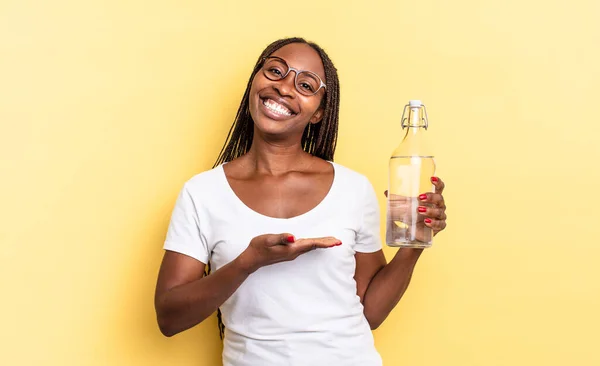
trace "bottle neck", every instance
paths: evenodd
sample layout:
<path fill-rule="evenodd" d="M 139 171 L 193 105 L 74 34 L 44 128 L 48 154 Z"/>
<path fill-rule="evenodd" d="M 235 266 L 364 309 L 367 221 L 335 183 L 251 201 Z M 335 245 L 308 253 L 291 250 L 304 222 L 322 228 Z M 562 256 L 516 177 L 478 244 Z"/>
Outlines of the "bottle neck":
<path fill-rule="evenodd" d="M 420 139 L 425 133 L 426 129 L 424 125 L 418 126 L 420 125 L 408 125 L 410 126 L 406 126 L 403 130 L 403 140 L 410 139 Z"/>
<path fill-rule="evenodd" d="M 406 125 L 402 127 L 413 128 L 417 130 L 422 127 L 426 129 L 427 127 L 425 120 L 424 111 L 423 107 L 410 107 Z"/>
<path fill-rule="evenodd" d="M 425 119 L 423 115 L 423 108 L 419 107 L 411 107 L 409 110 L 409 114 L 406 122 L 403 124 L 404 140 L 418 138 L 426 128 Z"/>
<path fill-rule="evenodd" d="M 393 153 L 393 156 L 433 156 L 427 142 L 427 137 L 425 132 L 428 127 L 427 117 L 424 105 L 414 106 L 410 106 L 406 105 L 402 118 L 402 128 L 403 138 L 400 144 Z"/>
<path fill-rule="evenodd" d="M 426 150 L 425 136 L 426 126 L 423 109 L 422 107 L 410 107 L 408 117 L 403 126 L 403 135 L 402 144 L 406 154 L 411 156 L 416 155 L 422 155 L 422 150 Z"/>

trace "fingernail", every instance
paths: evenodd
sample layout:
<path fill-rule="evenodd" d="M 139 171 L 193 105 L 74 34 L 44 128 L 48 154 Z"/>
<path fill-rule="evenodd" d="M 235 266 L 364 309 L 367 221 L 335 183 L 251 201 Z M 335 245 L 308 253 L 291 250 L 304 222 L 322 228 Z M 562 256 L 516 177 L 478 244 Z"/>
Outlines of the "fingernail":
<path fill-rule="evenodd" d="M 431 219 L 427 218 L 423 221 L 426 221 L 424 222 L 429 224 L 433 221 Z"/>
<path fill-rule="evenodd" d="M 427 195 L 425 194 L 421 194 L 419 197 L 420 200 L 425 200 L 427 199 Z"/>
<path fill-rule="evenodd" d="M 291 235 L 287 237 L 287 240 L 289 243 L 293 243 L 295 241 L 294 236 Z"/>
<path fill-rule="evenodd" d="M 433 177 L 431 178 L 432 182 L 436 183 L 434 182 L 438 182 L 438 178 L 437 177 Z"/>
<path fill-rule="evenodd" d="M 339 246 L 342 245 L 342 244 L 341 240 L 338 244 L 335 245 Z"/>
<path fill-rule="evenodd" d="M 427 208 L 422 206 L 419 206 L 418 208 L 418 212 L 419 212 L 423 213 L 427 211 Z"/>

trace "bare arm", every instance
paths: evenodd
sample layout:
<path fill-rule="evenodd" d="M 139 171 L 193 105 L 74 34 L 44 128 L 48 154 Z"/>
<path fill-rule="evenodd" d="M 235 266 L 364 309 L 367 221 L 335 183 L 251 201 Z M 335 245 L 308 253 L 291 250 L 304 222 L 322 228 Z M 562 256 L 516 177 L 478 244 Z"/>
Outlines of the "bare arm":
<path fill-rule="evenodd" d="M 250 269 L 241 256 L 208 276 L 204 278 L 205 264 L 193 258 L 176 252 L 166 251 L 163 258 L 156 287 L 155 300 L 155 306 L 159 328 L 164 335 L 169 337 L 200 323 L 214 312 L 228 299 L 250 274 Z"/>
<path fill-rule="evenodd" d="M 159 328 L 164 335 L 169 337 L 192 327 L 200 323 L 214 312 L 231 296 L 248 277 L 252 273 L 261 267 L 279 262 L 292 260 L 304 253 L 317 248 L 328 248 L 341 244 L 339 240 L 332 238 L 302 239 L 296 240 L 289 234 L 270 234 L 260 236 L 253 239 L 246 250 L 231 262 L 220 268 L 209 276 L 203 277 L 205 264 L 191 257 L 171 251 L 165 253 L 159 273 L 155 295 L 155 307 Z"/>
<path fill-rule="evenodd" d="M 423 249 L 409 248 L 400 248 L 388 265 L 381 250 L 374 253 L 359 253 L 355 254 L 356 262 L 356 268 L 355 279 L 357 283 L 357 290 L 364 307 L 364 313 L 372 329 L 379 327 L 402 297 L 409 285 L 414 269 Z M 436 193 L 430 192 L 419 196 L 419 201 L 423 203 L 424 212 L 420 211 L 421 215 L 419 230 L 430 227 L 435 235 L 446 228 L 446 206 L 442 195 L 445 185 L 443 181 L 435 176 L 431 180 L 434 185 Z M 397 208 L 387 213 L 392 216 L 403 217 L 403 212 L 406 208 L 402 198 L 392 196 L 391 201 L 401 201 L 392 206 Z M 422 232 L 417 232 L 417 236 L 422 235 Z"/>
<path fill-rule="evenodd" d="M 364 313 L 372 329 L 379 327 L 399 301 L 405 292 L 410 282 L 415 265 L 423 249 L 403 249 L 398 250 L 391 262 L 386 265 L 386 260 L 381 250 L 374 253 L 356 253 L 356 268 L 355 279 L 357 283 L 357 290 L 364 307 Z"/>

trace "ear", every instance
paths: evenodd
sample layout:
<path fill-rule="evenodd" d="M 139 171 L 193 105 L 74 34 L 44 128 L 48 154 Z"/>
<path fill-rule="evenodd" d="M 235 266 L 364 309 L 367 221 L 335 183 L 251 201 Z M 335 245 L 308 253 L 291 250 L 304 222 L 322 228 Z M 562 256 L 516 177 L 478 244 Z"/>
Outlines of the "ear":
<path fill-rule="evenodd" d="M 316 124 L 320 122 L 321 122 L 324 112 L 323 108 L 321 105 L 313 115 L 309 121 L 312 124 Z"/>

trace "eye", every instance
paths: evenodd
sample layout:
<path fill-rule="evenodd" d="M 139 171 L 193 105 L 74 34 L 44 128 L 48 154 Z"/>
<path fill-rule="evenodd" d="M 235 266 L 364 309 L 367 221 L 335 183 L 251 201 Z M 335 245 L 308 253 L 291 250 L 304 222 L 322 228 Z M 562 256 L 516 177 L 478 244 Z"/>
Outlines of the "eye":
<path fill-rule="evenodd" d="M 275 67 L 271 67 L 267 69 L 267 72 L 275 77 L 280 78 L 283 76 L 283 73 L 279 68 Z"/>
<path fill-rule="evenodd" d="M 301 72 L 298 76 L 297 85 L 298 89 L 302 92 L 307 93 L 305 94 L 311 95 L 315 94 L 319 87 L 320 83 L 318 77 L 311 73 L 307 72 Z"/>
<path fill-rule="evenodd" d="M 309 84 L 305 82 L 301 82 L 300 84 L 299 82 L 299 86 L 304 89 L 312 93 L 314 92 L 314 88 Z"/>

